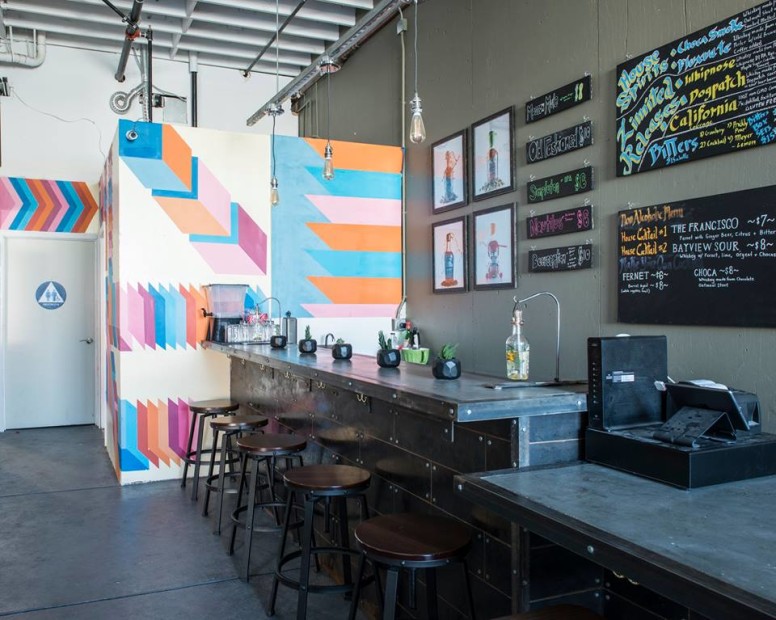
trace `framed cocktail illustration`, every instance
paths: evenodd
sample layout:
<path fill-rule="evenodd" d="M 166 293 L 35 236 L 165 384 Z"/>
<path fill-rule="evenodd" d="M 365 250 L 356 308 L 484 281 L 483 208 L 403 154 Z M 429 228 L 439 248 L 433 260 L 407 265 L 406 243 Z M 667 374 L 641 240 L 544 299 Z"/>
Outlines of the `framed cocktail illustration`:
<path fill-rule="evenodd" d="M 467 288 L 467 266 L 468 262 L 467 249 L 467 216 L 460 217 L 432 224 L 432 257 L 433 293 L 440 293 L 464 292 Z"/>
<path fill-rule="evenodd" d="M 476 212 L 473 216 L 474 289 L 514 288 L 516 284 L 516 245 L 515 208 L 513 203 Z"/>
<path fill-rule="evenodd" d="M 433 201 L 433 212 L 438 213 L 461 207 L 467 204 L 468 193 L 467 180 L 467 149 L 466 130 L 462 130 L 437 142 L 432 145 L 433 161 L 433 183 L 432 187 Z"/>
<path fill-rule="evenodd" d="M 514 107 L 509 107 L 472 125 L 472 152 L 473 172 L 472 177 L 473 200 L 477 201 L 514 190 Z"/>

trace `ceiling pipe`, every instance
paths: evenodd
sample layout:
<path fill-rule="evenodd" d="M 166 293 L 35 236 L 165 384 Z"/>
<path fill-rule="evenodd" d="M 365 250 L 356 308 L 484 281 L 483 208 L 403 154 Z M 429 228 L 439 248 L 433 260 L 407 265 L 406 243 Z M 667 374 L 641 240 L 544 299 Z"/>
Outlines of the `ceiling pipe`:
<path fill-rule="evenodd" d="M 146 29 L 147 51 L 146 57 L 147 63 L 147 68 L 146 72 L 147 76 L 146 102 L 149 122 L 153 122 L 153 109 L 154 105 L 153 96 L 153 34 L 151 26 Z"/>
<path fill-rule="evenodd" d="M 8 29 L 10 35 L 7 39 L 9 43 L 9 52 L 0 53 L 0 63 L 4 63 L 31 68 L 39 67 L 44 62 L 46 55 L 46 34 L 33 31 L 32 39 L 29 41 L 35 49 L 35 56 L 17 53 L 13 51 L 14 44 L 13 27 Z"/>
<path fill-rule="evenodd" d="M 296 15 L 306 2 L 306 0 L 300 0 L 296 7 L 294 9 L 287 17 L 270 39 L 251 63 L 243 72 L 244 77 L 248 77 L 251 70 L 262 57 Z M 279 56 L 279 48 L 276 52 Z"/>
<path fill-rule="evenodd" d="M 294 98 L 298 97 L 315 83 L 321 76 L 319 68 L 321 61 L 326 57 L 340 66 L 348 54 L 391 19 L 400 7 L 410 4 L 413 0 L 381 0 L 379 4 L 350 29 L 321 55 L 251 116 L 247 119 L 246 124 L 252 126 L 268 113 L 269 109 L 289 98 Z"/>
<path fill-rule="evenodd" d="M 103 0 L 104 3 L 122 17 L 122 21 L 127 22 L 127 27 L 125 32 L 125 36 L 118 67 L 114 77 L 119 82 L 125 81 L 125 71 L 131 48 L 133 41 L 139 36 L 140 32 L 138 24 L 139 22 L 144 0 L 133 0 L 133 4 L 131 8 L 129 16 L 125 15 L 108 0 Z"/>

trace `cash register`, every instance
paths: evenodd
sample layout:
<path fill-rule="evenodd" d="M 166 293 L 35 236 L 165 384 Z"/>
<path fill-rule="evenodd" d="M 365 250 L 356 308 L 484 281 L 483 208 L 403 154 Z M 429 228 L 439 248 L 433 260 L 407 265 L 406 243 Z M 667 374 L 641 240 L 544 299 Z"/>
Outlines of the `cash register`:
<path fill-rule="evenodd" d="M 684 488 L 692 488 L 776 474 L 776 435 L 760 433 L 760 405 L 756 395 L 710 381 L 671 382 L 667 374 L 667 342 L 665 336 L 623 336 L 588 338 L 588 427 L 585 434 L 585 456 L 586 460 Z"/>

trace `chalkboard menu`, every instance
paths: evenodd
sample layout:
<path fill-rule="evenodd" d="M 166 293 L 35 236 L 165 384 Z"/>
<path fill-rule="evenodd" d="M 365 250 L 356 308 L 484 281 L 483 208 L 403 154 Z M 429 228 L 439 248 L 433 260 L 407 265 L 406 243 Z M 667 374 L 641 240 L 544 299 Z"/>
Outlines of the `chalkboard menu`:
<path fill-rule="evenodd" d="M 764 3 L 617 66 L 616 130 L 617 176 L 624 176 L 770 143 L 776 139 L 776 30 L 776 0 Z"/>
<path fill-rule="evenodd" d="M 590 191 L 594 189 L 593 180 L 593 168 L 590 166 L 560 174 L 529 181 L 527 185 L 527 194 L 528 202 L 532 204 Z"/>
<path fill-rule="evenodd" d="M 592 206 L 584 205 L 576 208 L 535 216 L 528 217 L 526 221 L 527 225 L 527 238 L 532 239 L 553 236 L 589 230 L 593 228 Z"/>
<path fill-rule="evenodd" d="M 528 272 L 552 272 L 588 269 L 592 267 L 592 244 L 584 244 L 582 245 L 569 246 L 529 251 Z"/>
<path fill-rule="evenodd" d="M 532 99 L 526 103 L 526 123 L 531 123 L 568 109 L 591 99 L 591 78 L 589 75 L 539 97 Z"/>
<path fill-rule="evenodd" d="M 627 323 L 776 327 L 776 186 L 767 187 L 622 211 L 618 213 L 618 320 Z"/>
<path fill-rule="evenodd" d="M 589 146 L 593 143 L 592 122 L 588 121 L 580 124 L 531 141 L 526 144 L 527 163 L 531 164 Z"/>

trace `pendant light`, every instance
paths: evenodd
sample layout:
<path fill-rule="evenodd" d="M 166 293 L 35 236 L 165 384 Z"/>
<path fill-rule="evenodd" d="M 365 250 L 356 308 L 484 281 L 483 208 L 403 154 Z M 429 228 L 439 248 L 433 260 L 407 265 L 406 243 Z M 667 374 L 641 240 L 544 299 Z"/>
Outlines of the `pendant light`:
<path fill-rule="evenodd" d="M 425 141 L 426 137 L 426 132 L 422 116 L 422 103 L 418 93 L 418 49 L 417 45 L 418 33 L 418 0 L 414 0 L 415 5 L 414 36 L 415 93 L 410 103 L 410 107 L 412 115 L 410 125 L 410 141 L 415 144 L 419 144 Z"/>
<path fill-rule="evenodd" d="M 280 101 L 276 101 L 267 107 L 267 114 L 272 117 L 271 152 L 271 171 L 270 194 L 270 203 L 273 207 L 278 205 L 280 200 L 278 188 L 278 182 L 276 174 L 275 140 L 276 120 L 277 116 L 282 115 L 284 111 Z M 279 91 L 279 55 L 280 39 L 279 16 L 279 0 L 276 0 L 276 36 L 275 40 L 276 56 L 276 96 Z"/>
<path fill-rule="evenodd" d="M 319 72 L 326 74 L 327 84 L 327 142 L 324 151 L 324 155 L 323 178 L 328 181 L 334 179 L 333 150 L 330 140 L 330 118 L 331 114 L 330 109 L 331 105 L 330 90 L 330 78 L 331 74 L 337 72 L 341 67 L 331 59 L 328 55 L 324 55 L 319 62 Z"/>

